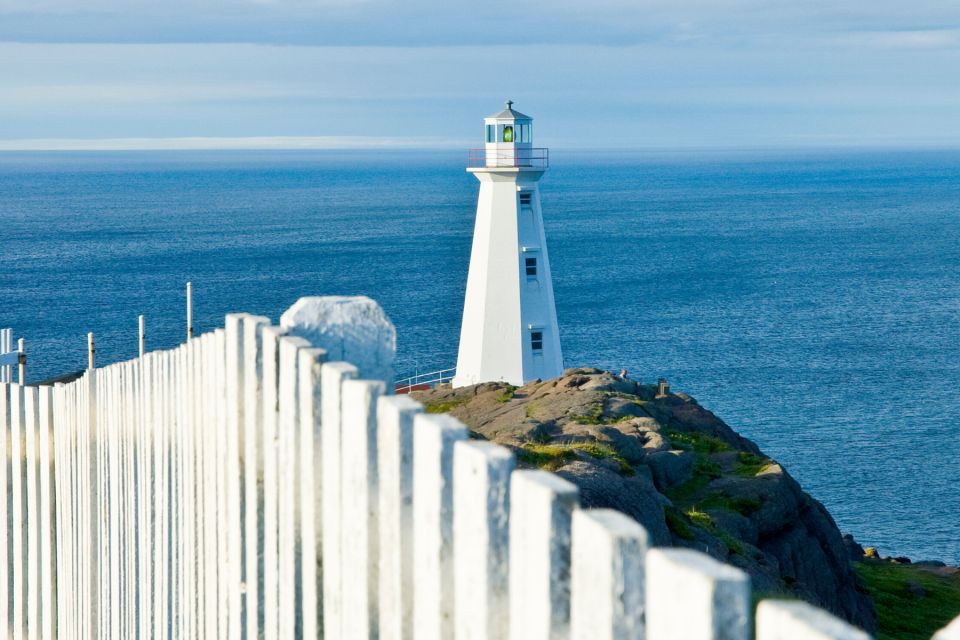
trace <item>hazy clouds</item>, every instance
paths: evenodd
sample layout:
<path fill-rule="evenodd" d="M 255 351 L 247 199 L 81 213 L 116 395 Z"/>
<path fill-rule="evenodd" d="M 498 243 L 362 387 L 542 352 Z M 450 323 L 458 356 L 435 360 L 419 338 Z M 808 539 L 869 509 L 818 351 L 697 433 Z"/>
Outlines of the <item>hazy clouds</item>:
<path fill-rule="evenodd" d="M 960 4 L 922 0 L 914 2 L 656 1 L 595 0 L 588 3 L 565 0 L 481 3 L 365 0 L 222 0 L 202 3 L 89 0 L 0 0 L 0 138 L 79 138 L 340 136 L 454 144 L 473 141 L 479 118 L 510 96 L 538 119 L 538 141 L 571 146 L 713 146 L 889 144 L 955 144 L 960 141 Z"/>

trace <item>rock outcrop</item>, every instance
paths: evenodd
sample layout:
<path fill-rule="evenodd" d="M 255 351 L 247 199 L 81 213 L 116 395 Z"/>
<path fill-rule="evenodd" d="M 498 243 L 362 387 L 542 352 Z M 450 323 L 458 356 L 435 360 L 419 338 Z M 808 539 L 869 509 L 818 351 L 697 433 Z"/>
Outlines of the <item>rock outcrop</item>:
<path fill-rule="evenodd" d="M 498 382 L 457 389 L 439 388 L 414 394 L 430 411 L 449 412 L 468 425 L 475 435 L 516 449 L 519 465 L 547 468 L 579 485 L 583 506 L 615 508 L 635 518 L 648 529 L 653 544 L 696 548 L 751 573 L 755 591 L 761 595 L 790 594 L 820 606 L 872 632 L 876 624 L 872 600 L 863 592 L 851 564 L 850 539 L 846 544 L 831 516 L 821 504 L 805 493 L 787 471 L 689 396 L 676 392 L 657 398 L 655 385 L 646 385 L 596 369 L 567 369 L 559 379 L 533 382 L 518 389 Z"/>

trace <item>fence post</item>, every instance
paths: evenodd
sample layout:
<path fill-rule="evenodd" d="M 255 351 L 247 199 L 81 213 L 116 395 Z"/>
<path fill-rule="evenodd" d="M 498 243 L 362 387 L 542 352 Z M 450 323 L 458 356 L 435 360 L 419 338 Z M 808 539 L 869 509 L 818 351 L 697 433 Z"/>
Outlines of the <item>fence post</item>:
<path fill-rule="evenodd" d="M 750 635 L 750 602 L 749 595 L 750 579 L 743 571 L 722 563 L 702 553 L 686 549 L 657 549 L 649 550 L 646 560 L 648 583 L 646 602 L 648 639 L 653 640 L 746 640 Z"/>
<path fill-rule="evenodd" d="M 264 528 L 263 571 L 264 640 L 277 640 L 279 621 L 279 591 L 278 503 L 279 497 L 277 450 L 279 340 L 287 331 L 275 325 L 262 328 L 263 372 L 263 488 L 264 493 L 263 512 Z"/>
<path fill-rule="evenodd" d="M 932 640 L 960 640 L 960 615 L 948 625 L 936 633 Z"/>
<path fill-rule="evenodd" d="M 7 328 L 2 328 L 0 331 L 0 355 L 10 353 L 9 340 L 11 329 Z M 11 382 L 10 377 L 10 365 L 0 365 L 0 383 L 4 383 Z"/>
<path fill-rule="evenodd" d="M 454 591 L 455 634 L 458 640 L 482 640 L 507 637 L 509 626 L 508 584 L 509 580 L 509 551 L 510 475 L 515 465 L 514 455 L 506 448 L 489 442 L 464 440 L 454 443 L 453 493 Z"/>
<path fill-rule="evenodd" d="M 53 387 L 42 386 L 37 389 L 39 397 L 38 445 L 39 477 L 39 498 L 40 512 L 39 517 L 40 549 L 40 602 L 41 612 L 39 637 L 44 638 L 55 638 L 55 614 L 57 610 L 56 567 L 56 553 L 58 548 L 54 537 L 58 530 L 56 512 L 57 498 L 55 472 L 55 461 L 52 454 L 53 402 Z"/>
<path fill-rule="evenodd" d="M 225 476 L 226 506 L 225 523 L 227 528 L 226 553 L 226 566 L 220 569 L 226 573 L 226 593 L 227 627 L 223 636 L 229 640 L 239 640 L 241 629 L 241 593 L 243 554 L 242 548 L 243 514 L 241 509 L 243 492 L 242 483 L 241 445 L 244 422 L 244 358 L 243 343 L 244 319 L 248 314 L 228 314 L 225 319 L 224 354 L 224 373 L 226 412 L 225 419 L 225 443 L 226 455 L 224 472 Z"/>
<path fill-rule="evenodd" d="M 18 350 L 19 354 L 18 359 L 18 381 L 21 385 L 25 385 L 25 373 L 27 358 L 25 351 L 25 342 L 23 338 L 18 339 Z"/>
<path fill-rule="evenodd" d="M 261 316 L 244 316 L 242 321 L 243 331 L 244 428 L 243 435 L 244 515 L 244 533 L 243 540 L 245 557 L 244 568 L 245 602 L 247 640 L 258 640 L 263 622 L 263 609 L 260 605 L 261 591 L 259 586 L 263 576 L 261 564 L 260 511 L 263 495 L 258 479 L 262 477 L 263 462 L 262 453 L 262 431 L 263 407 L 261 331 L 271 323 L 268 318 Z"/>
<path fill-rule="evenodd" d="M 83 487 L 80 512 L 82 517 L 83 538 L 81 549 L 86 555 L 88 562 L 79 564 L 84 587 L 81 593 L 80 612 L 84 617 L 82 628 L 88 638 L 100 637 L 100 583 L 99 568 L 102 561 L 100 539 L 101 534 L 100 499 L 101 495 L 100 478 L 101 473 L 100 464 L 99 405 L 98 374 L 95 369 L 89 369 L 82 379 L 83 402 L 81 421 L 83 431 L 78 444 L 81 450 L 84 466 L 79 470 Z"/>
<path fill-rule="evenodd" d="M 320 640 L 322 632 L 321 623 L 323 606 L 322 595 L 323 586 L 322 573 L 319 568 L 322 521 L 321 515 L 322 469 L 321 451 L 322 407 L 321 382 L 322 364 L 326 357 L 326 351 L 318 348 L 303 348 L 298 353 L 299 396 L 300 408 L 299 441 L 300 468 L 299 491 L 297 504 L 299 528 L 297 532 L 300 556 L 297 560 L 300 586 L 300 608 L 302 612 L 302 637 L 306 640 Z"/>
<path fill-rule="evenodd" d="M 418 640 L 445 640 L 454 636 L 453 516 L 453 450 L 455 442 L 468 438 L 465 425 L 450 416 L 421 414 L 414 417 L 414 558 L 418 573 L 414 588 L 414 624 Z"/>
<path fill-rule="evenodd" d="M 648 533 L 635 521 L 622 513 L 607 509 L 574 511 L 572 518 L 571 601 L 571 639 L 576 640 L 640 640 L 644 639 L 644 557 L 648 547 Z M 651 633 L 647 637 L 653 640 L 667 640 Z"/>
<path fill-rule="evenodd" d="M 202 335 L 202 396 L 201 400 L 203 421 L 198 425 L 203 435 L 203 445 L 200 453 L 203 464 L 202 489 L 203 551 L 204 555 L 203 572 L 204 584 L 203 609 L 204 615 L 203 638 L 217 638 L 219 634 L 219 623 L 222 612 L 219 589 L 220 583 L 219 575 L 225 570 L 220 553 L 220 500 L 222 491 L 221 470 L 223 440 L 220 425 L 225 400 L 222 387 L 222 372 L 216 361 L 222 358 L 222 350 L 218 348 L 218 334 L 222 335 L 223 329 L 216 329 Z"/>
<path fill-rule="evenodd" d="M 41 508 L 39 502 L 38 444 L 39 426 L 39 415 L 38 388 L 33 386 L 24 386 L 25 426 L 26 503 L 27 536 L 26 549 L 27 562 L 26 581 L 26 633 L 28 638 L 38 638 L 40 633 L 40 571 L 41 565 L 39 520 Z"/>
<path fill-rule="evenodd" d="M 276 443 L 277 451 L 279 497 L 278 504 L 278 560 L 279 564 L 278 581 L 278 637 L 292 640 L 297 630 L 302 624 L 303 614 L 297 598 L 297 574 L 296 515 L 297 481 L 300 473 L 297 440 L 299 421 L 299 350 L 311 346 L 304 338 L 292 336 L 279 337 L 278 404 L 278 415 Z"/>
<path fill-rule="evenodd" d="M 25 456 L 23 449 L 25 424 L 24 387 L 19 384 L 10 384 L 11 412 L 11 432 L 10 437 L 11 449 L 12 519 L 10 525 L 11 548 L 13 568 L 13 610 L 12 615 L 14 636 L 15 640 L 23 640 L 25 625 L 25 610 L 24 589 L 26 582 L 25 525 L 25 479 Z"/>
<path fill-rule="evenodd" d="M 193 319 L 192 290 L 192 283 L 188 281 L 186 284 L 186 326 L 187 342 L 194 336 Z"/>
<path fill-rule="evenodd" d="M 145 320 L 144 315 L 138 315 L 138 347 L 139 357 L 143 359 L 145 352 Z"/>
<path fill-rule="evenodd" d="M 95 350 L 94 333 L 90 331 L 87 336 L 88 340 L 88 369 L 91 370 L 95 368 Z"/>
<path fill-rule="evenodd" d="M 10 527 L 11 505 L 8 500 L 8 491 L 7 479 L 12 471 L 13 459 L 11 453 L 12 420 L 11 411 L 11 389 L 12 385 L 8 380 L 0 385 L 0 453 L 3 457 L 0 469 L 0 630 L 7 634 L 12 627 L 9 608 L 10 588 L 12 569 L 15 556 L 8 555 L 8 541 L 11 534 Z"/>
<path fill-rule="evenodd" d="M 424 410 L 421 405 L 405 395 L 380 397 L 377 409 L 378 432 L 377 436 L 380 544 L 379 557 L 379 640 L 414 640 L 413 623 L 413 528 L 413 425 L 415 416 Z"/>
<path fill-rule="evenodd" d="M 377 448 L 377 399 L 386 391 L 383 381 L 347 380 L 342 385 L 341 476 L 342 495 L 341 522 L 342 545 L 343 637 L 356 639 L 376 637 L 379 627 L 377 597 L 378 593 Z"/>
<path fill-rule="evenodd" d="M 510 640 L 547 640 L 569 636 L 570 602 L 571 518 L 579 503 L 579 494 L 576 486 L 554 474 L 538 470 L 518 470 L 513 472 L 511 479 L 510 514 Z"/>
<path fill-rule="evenodd" d="M 788 601 L 764 600 L 758 605 L 756 615 L 756 640 L 871 640 L 868 634 L 820 609 L 801 601 Z"/>
<path fill-rule="evenodd" d="M 342 638 L 343 621 L 342 600 L 343 581 L 341 560 L 342 528 L 341 445 L 342 387 L 343 381 L 357 378 L 357 368 L 345 362 L 323 363 L 321 370 L 321 421 L 323 425 L 321 433 L 322 463 L 322 514 L 323 522 L 322 545 L 323 589 L 323 623 L 325 638 Z"/>

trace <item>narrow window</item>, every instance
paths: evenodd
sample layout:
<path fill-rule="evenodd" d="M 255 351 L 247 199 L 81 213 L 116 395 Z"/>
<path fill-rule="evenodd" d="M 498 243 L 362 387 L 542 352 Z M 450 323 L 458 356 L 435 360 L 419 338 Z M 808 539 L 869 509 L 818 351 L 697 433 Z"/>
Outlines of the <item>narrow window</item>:
<path fill-rule="evenodd" d="M 486 127 L 486 143 L 496 143 L 496 125 L 488 124 Z"/>
<path fill-rule="evenodd" d="M 514 142 L 514 127 L 509 125 L 503 127 L 503 131 L 502 142 L 506 143 L 510 143 Z"/>
<path fill-rule="evenodd" d="M 534 352 L 538 352 L 543 350 L 543 331 L 532 331 L 530 335 L 531 335 L 531 347 Z"/>
<path fill-rule="evenodd" d="M 530 207 L 532 203 L 532 194 L 528 192 L 524 193 L 520 193 L 519 197 L 521 206 Z"/>
<path fill-rule="evenodd" d="M 525 257 L 525 264 L 526 276 L 534 278 L 537 276 L 537 257 Z"/>
<path fill-rule="evenodd" d="M 519 127 L 519 142 L 524 143 L 529 143 L 532 141 L 531 136 L 531 124 L 520 124 Z"/>

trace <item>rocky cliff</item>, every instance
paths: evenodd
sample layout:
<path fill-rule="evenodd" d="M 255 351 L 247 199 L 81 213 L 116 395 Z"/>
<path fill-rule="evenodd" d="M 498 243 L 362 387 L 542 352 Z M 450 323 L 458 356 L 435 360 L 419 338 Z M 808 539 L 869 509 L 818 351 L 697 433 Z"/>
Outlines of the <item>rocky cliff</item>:
<path fill-rule="evenodd" d="M 520 466 L 536 466 L 554 471 L 580 486 L 583 506 L 615 508 L 632 516 L 647 528 L 655 545 L 683 546 L 701 550 L 749 572 L 758 595 L 790 594 L 827 609 L 872 632 L 876 625 L 872 599 L 862 591 L 838 527 L 824 507 L 803 491 L 785 469 L 686 394 L 676 393 L 656 396 L 656 388 L 595 369 L 569 369 L 558 379 L 534 382 L 519 388 L 500 383 L 489 383 L 455 390 L 443 387 L 414 394 L 432 412 L 449 412 L 469 426 L 475 436 L 515 448 Z"/>

